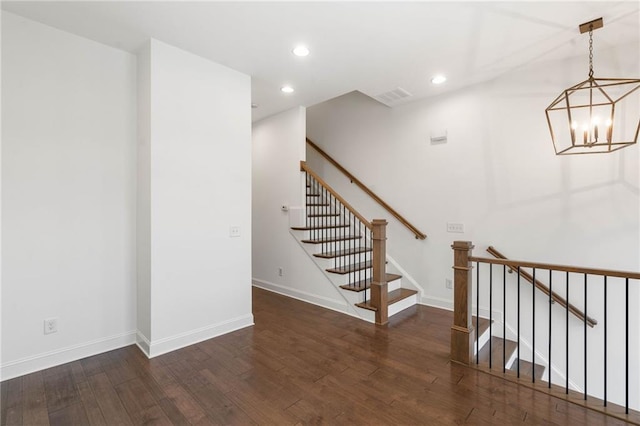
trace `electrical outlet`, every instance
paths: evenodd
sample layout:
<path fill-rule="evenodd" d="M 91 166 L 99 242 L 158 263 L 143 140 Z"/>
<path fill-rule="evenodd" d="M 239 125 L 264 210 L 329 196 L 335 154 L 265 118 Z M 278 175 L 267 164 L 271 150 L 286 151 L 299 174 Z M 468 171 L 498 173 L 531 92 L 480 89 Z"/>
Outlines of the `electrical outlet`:
<path fill-rule="evenodd" d="M 447 232 L 452 233 L 464 233 L 464 224 L 462 223 L 447 223 Z"/>
<path fill-rule="evenodd" d="M 238 226 L 231 226 L 230 229 L 229 233 L 230 237 L 240 237 L 241 233 L 240 227 Z"/>
<path fill-rule="evenodd" d="M 448 289 L 453 289 L 453 287 L 452 280 L 450 279 L 445 279 L 445 287 Z"/>
<path fill-rule="evenodd" d="M 284 268 L 278 268 L 278 274 L 281 278 L 282 277 L 284 272 L 283 269 Z"/>
<path fill-rule="evenodd" d="M 58 322 L 57 324 L 58 319 L 56 318 L 51 318 L 49 319 L 45 319 L 44 322 L 44 334 L 49 334 L 56 333 L 58 330 Z"/>

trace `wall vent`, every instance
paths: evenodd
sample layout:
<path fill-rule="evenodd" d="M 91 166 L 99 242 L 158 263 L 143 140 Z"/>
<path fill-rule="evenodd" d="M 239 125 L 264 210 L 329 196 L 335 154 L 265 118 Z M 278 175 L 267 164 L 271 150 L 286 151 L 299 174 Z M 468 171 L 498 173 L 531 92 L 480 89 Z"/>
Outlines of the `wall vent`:
<path fill-rule="evenodd" d="M 402 88 L 398 87 L 396 89 L 374 96 L 375 99 L 385 104 L 386 105 L 391 106 L 407 99 L 412 96 L 409 92 Z"/>

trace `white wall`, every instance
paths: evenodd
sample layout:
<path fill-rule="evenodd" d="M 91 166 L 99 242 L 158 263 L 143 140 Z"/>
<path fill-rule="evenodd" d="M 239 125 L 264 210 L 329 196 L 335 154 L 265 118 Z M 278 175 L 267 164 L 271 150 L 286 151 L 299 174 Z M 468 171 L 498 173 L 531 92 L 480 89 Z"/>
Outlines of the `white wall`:
<path fill-rule="evenodd" d="M 482 253 L 487 245 L 494 245 L 512 257 L 551 262 L 636 270 L 640 267 L 638 232 L 639 154 L 636 146 L 608 155 L 558 157 L 554 155 L 543 110 L 563 88 L 584 78 L 583 57 L 576 60 L 524 69 L 492 82 L 433 99 L 390 109 L 356 92 L 307 109 L 307 135 L 429 236 L 425 241 L 418 241 L 394 219 L 390 219 L 389 251 L 428 289 L 429 296 L 447 301 L 453 296 L 444 286 L 444 277 L 451 277 L 451 241 L 458 239 L 472 240 L 476 245 L 476 253 Z M 327 166 L 324 175 L 344 192 L 370 217 L 389 217 L 334 169 Z M 600 60 L 598 69 L 605 75 L 638 74 L 638 53 L 631 46 L 616 55 L 617 61 Z M 448 129 L 448 144 L 430 145 L 430 132 Z M 465 234 L 446 233 L 446 222 L 463 222 Z M 307 155 L 311 158 L 316 153 L 309 148 Z M 372 167 L 374 161 L 381 165 L 379 169 Z"/>
<path fill-rule="evenodd" d="M 250 80 L 248 76 L 155 40 L 150 41 L 150 86 L 148 104 L 142 108 L 148 110 L 150 143 L 138 152 L 149 157 L 149 183 L 140 187 L 140 191 L 150 190 L 150 194 L 139 194 L 141 201 L 149 201 L 149 239 L 139 243 L 149 245 L 150 317 L 150 336 L 138 336 L 142 347 L 152 357 L 253 323 L 251 308 L 251 144 Z M 230 237 L 230 226 L 240 226 L 241 237 Z"/>
<path fill-rule="evenodd" d="M 306 186 L 299 164 L 305 157 L 305 109 L 301 107 L 289 110 L 254 123 L 252 157 L 253 166 L 252 237 L 252 273 L 254 285 L 310 302 L 344 312 L 349 310 L 344 299 L 322 272 L 315 265 L 290 232 L 291 223 L 289 215 L 297 215 L 304 204 L 304 197 Z M 281 210 L 282 204 L 290 207 L 289 213 Z M 283 268 L 283 275 L 279 277 L 278 268 Z"/>
<path fill-rule="evenodd" d="M 135 213 L 136 63 L 133 55 L 3 12 L 2 21 L 2 264 L 2 380 L 134 342 L 135 324 Z M 43 319 L 58 317 L 58 333 L 43 335 Z"/>
<path fill-rule="evenodd" d="M 307 135 L 419 228 L 429 236 L 424 242 L 418 240 L 330 166 L 324 166 L 324 178 L 367 217 L 389 219 L 388 252 L 425 288 L 421 303 L 451 308 L 452 292 L 445 288 L 445 278 L 452 278 L 452 252 L 450 246 L 453 240 L 469 240 L 475 242 L 475 255 L 486 256 L 485 247 L 492 245 L 515 259 L 636 271 L 640 270 L 639 146 L 634 146 L 612 154 L 557 157 L 554 153 L 543 110 L 565 88 L 586 78 L 586 67 L 583 56 L 574 59 L 524 68 L 491 82 L 435 98 L 390 109 L 363 95 L 355 92 L 307 109 Z M 597 53 L 596 75 L 610 77 L 640 75 L 639 46 L 635 44 Z M 637 309 L 632 309 L 632 351 L 637 367 L 639 331 Z M 448 143 L 432 145 L 428 136 L 443 129 L 448 131 Z M 465 223 L 465 234 L 446 233 L 446 222 Z M 623 338 L 620 328 L 608 330 L 613 340 Z M 632 292 L 632 307 L 640 304 L 636 285 Z M 602 337 L 601 326 L 590 334 L 592 342 Z M 640 399 L 636 385 L 634 391 L 635 407 Z M 636 384 L 640 378 L 637 368 L 632 373 Z M 589 315 L 603 318 L 595 307 Z M 597 292 L 592 291 L 592 302 L 598 301 Z M 310 148 L 307 157 L 317 156 Z M 596 390 L 597 379 L 589 385 Z M 486 298 L 480 305 L 487 307 Z"/>

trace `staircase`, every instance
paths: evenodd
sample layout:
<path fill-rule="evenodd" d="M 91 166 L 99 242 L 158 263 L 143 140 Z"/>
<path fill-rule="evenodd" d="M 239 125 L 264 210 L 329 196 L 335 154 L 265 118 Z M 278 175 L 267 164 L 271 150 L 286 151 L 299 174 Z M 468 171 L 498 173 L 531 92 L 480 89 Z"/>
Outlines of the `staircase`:
<path fill-rule="evenodd" d="M 496 370 L 508 375 L 512 375 L 516 378 L 527 378 L 532 379 L 533 374 L 536 382 L 543 379 L 545 373 L 546 367 L 540 364 L 534 364 L 523 359 L 518 359 L 517 354 L 518 345 L 516 341 L 495 336 L 490 335 L 490 320 L 485 318 L 473 316 L 473 323 L 478 335 L 478 344 L 474 346 L 475 363 L 482 369 Z"/>
<path fill-rule="evenodd" d="M 376 322 L 376 314 L 378 310 L 378 303 L 372 299 L 371 286 L 374 275 L 373 269 L 374 255 L 373 233 L 368 222 L 349 205 L 338 197 L 333 190 L 310 170 L 306 170 L 307 180 L 304 226 L 291 227 L 291 231 L 314 262 L 323 272 L 330 282 L 343 296 L 349 308 L 349 313 L 369 322 Z M 383 267 L 387 290 L 387 313 L 389 317 L 417 303 L 417 293 L 416 289 L 402 288 L 402 275 L 387 272 L 386 260 Z"/>

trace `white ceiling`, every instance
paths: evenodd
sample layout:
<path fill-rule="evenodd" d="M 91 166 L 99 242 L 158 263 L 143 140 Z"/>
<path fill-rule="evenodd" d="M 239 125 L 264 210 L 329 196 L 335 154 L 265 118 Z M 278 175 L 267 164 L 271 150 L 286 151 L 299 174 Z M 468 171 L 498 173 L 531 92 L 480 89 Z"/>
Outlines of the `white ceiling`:
<path fill-rule="evenodd" d="M 412 95 L 400 102 L 408 102 L 485 81 L 529 63 L 587 54 L 588 36 L 578 34 L 578 24 L 600 17 L 604 18 L 605 27 L 594 32 L 594 51 L 640 39 L 640 1 L 570 2 L 281 2 L 134 2 L 122 1 L 20 2 L 2 1 L 2 9 L 99 42 L 134 53 L 150 37 L 160 40 L 250 75 L 252 79 L 252 101 L 260 106 L 253 110 L 253 120 L 259 119 L 297 105 L 310 106 L 354 90 L 373 96 L 401 87 Z M 306 59 L 293 56 L 290 51 L 299 43 L 306 44 L 312 52 Z M 449 80 L 441 86 L 433 86 L 429 79 L 436 73 L 445 73 Z M 279 90 L 283 84 L 291 84 L 296 91 L 288 96 Z"/>

